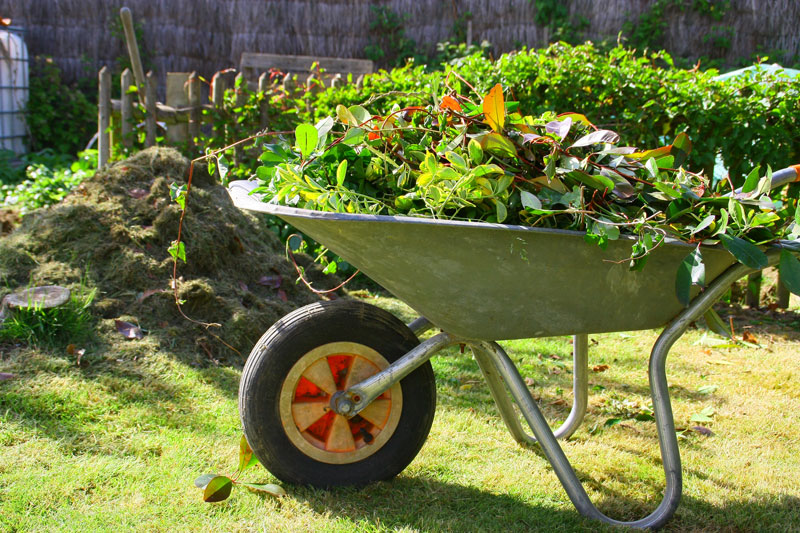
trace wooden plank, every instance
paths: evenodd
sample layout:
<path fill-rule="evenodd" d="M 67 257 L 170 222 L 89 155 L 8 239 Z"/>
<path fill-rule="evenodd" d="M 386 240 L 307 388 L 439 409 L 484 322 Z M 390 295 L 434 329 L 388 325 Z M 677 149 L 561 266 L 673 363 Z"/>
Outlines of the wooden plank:
<path fill-rule="evenodd" d="M 146 114 L 145 119 L 145 146 L 150 147 L 156 145 L 156 119 L 156 78 L 153 72 L 149 71 L 146 76 L 145 87 L 146 88 L 145 97 Z"/>
<path fill-rule="evenodd" d="M 168 72 L 166 79 L 166 105 L 173 108 L 185 107 L 189 106 L 188 87 L 190 72 Z M 182 123 L 170 124 L 167 130 L 167 141 L 171 144 L 186 142 L 189 138 L 188 124 Z"/>
<path fill-rule="evenodd" d="M 111 71 L 105 66 L 99 71 L 98 78 L 99 89 L 98 94 L 98 166 L 100 169 L 107 164 L 110 158 L 110 134 L 109 129 L 111 117 Z"/>
<path fill-rule="evenodd" d="M 374 72 L 374 65 L 371 60 L 338 58 L 332 57 L 298 56 L 245 52 L 241 54 L 240 65 L 240 71 L 244 73 L 247 79 L 254 80 L 262 72 L 266 72 L 273 68 L 289 73 L 308 73 L 315 62 L 330 75 L 338 73 L 346 74 L 351 73 L 356 77 L 361 74 L 366 74 Z"/>
<path fill-rule="evenodd" d="M 217 71 L 212 78 L 211 92 L 212 92 L 211 98 L 215 111 L 220 114 L 224 112 L 224 95 L 226 88 L 226 83 L 225 79 L 221 73 Z M 221 140 L 224 145 L 225 143 L 226 136 L 224 124 L 217 121 L 214 126 L 215 135 L 218 141 Z"/>
<path fill-rule="evenodd" d="M 129 148 L 132 146 L 134 138 L 133 107 L 134 94 L 130 91 L 130 87 L 134 86 L 133 77 L 131 70 L 127 68 L 122 72 L 121 79 L 121 142 L 124 147 Z"/>
<path fill-rule="evenodd" d="M 200 82 L 196 72 L 192 72 L 189 77 L 188 82 L 188 99 L 191 110 L 188 128 L 189 134 L 189 144 L 194 147 L 195 139 L 199 136 L 200 130 L 200 121 L 201 117 L 200 106 Z"/>

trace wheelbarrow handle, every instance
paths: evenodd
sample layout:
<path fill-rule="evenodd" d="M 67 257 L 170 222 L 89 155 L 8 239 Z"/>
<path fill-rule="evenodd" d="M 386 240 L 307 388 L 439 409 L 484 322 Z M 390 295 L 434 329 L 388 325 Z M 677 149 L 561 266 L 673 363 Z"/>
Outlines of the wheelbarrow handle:
<path fill-rule="evenodd" d="M 777 188 L 788 183 L 800 181 L 800 165 L 794 165 L 772 173 L 771 189 Z"/>

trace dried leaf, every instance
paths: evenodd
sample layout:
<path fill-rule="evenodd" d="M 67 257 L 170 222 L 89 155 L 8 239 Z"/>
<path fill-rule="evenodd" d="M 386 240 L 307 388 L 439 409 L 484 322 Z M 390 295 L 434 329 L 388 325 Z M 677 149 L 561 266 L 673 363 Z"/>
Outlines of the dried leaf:
<path fill-rule="evenodd" d="M 144 334 L 141 328 L 131 323 L 119 320 L 115 320 L 115 324 L 117 331 L 121 334 L 127 339 L 143 339 Z"/>
<path fill-rule="evenodd" d="M 261 277 L 257 282 L 258 284 L 269 287 L 275 289 L 279 289 L 282 283 L 282 277 L 279 275 L 267 275 Z"/>
<path fill-rule="evenodd" d="M 505 107 L 501 84 L 498 83 L 492 88 L 484 99 L 482 108 L 486 119 L 486 123 L 496 132 L 500 132 L 503 128 L 505 121 Z"/>
<path fill-rule="evenodd" d="M 0 371 L 0 381 L 6 381 L 11 380 L 16 378 L 16 375 L 11 373 L 1 373 Z"/>
<path fill-rule="evenodd" d="M 153 295 L 158 293 L 165 292 L 163 289 L 149 289 L 140 294 L 137 298 L 137 303 L 141 303 L 142 302 L 149 297 Z"/>
<path fill-rule="evenodd" d="M 758 340 L 757 339 L 753 334 L 746 330 L 745 330 L 742 335 L 742 341 L 754 344 L 759 344 Z"/>
<path fill-rule="evenodd" d="M 703 426 L 693 426 L 691 429 L 696 432 L 705 436 L 711 436 L 715 434 L 709 429 Z"/>
<path fill-rule="evenodd" d="M 534 387 L 536 384 L 534 379 L 530 377 L 526 377 L 524 381 L 525 381 L 526 385 L 530 387 Z"/>
<path fill-rule="evenodd" d="M 603 364 L 601 365 L 597 365 L 593 367 L 592 366 L 592 371 L 598 373 L 603 372 L 609 369 L 609 365 Z"/>
<path fill-rule="evenodd" d="M 127 194 L 131 197 L 135 199 L 140 199 L 146 197 L 149 193 L 150 192 L 146 190 L 141 188 L 132 188 L 127 191 Z"/>
<path fill-rule="evenodd" d="M 249 288 L 248 287 L 243 281 L 238 281 L 237 283 L 239 288 L 244 292 L 249 292 Z"/>
<path fill-rule="evenodd" d="M 277 293 L 279 298 L 284 302 L 288 302 L 288 298 L 287 294 L 283 289 L 279 289 Z M 331 296 L 333 295 L 328 295 Z"/>

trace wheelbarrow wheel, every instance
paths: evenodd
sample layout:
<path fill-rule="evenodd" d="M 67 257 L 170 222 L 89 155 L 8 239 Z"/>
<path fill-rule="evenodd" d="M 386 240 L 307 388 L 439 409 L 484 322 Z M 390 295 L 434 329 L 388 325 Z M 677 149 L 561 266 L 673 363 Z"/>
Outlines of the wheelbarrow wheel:
<path fill-rule="evenodd" d="M 239 409 L 245 436 L 262 465 L 284 482 L 317 486 L 362 485 L 394 477 L 414 459 L 428 436 L 435 410 L 435 384 L 432 366 L 427 362 L 392 387 L 351 419 L 337 414 L 330 407 L 331 395 L 380 371 L 418 345 L 418 339 L 400 320 L 384 310 L 356 301 L 336 301 L 308 305 L 285 316 L 266 332 L 252 351 L 244 368 L 239 390 Z"/>

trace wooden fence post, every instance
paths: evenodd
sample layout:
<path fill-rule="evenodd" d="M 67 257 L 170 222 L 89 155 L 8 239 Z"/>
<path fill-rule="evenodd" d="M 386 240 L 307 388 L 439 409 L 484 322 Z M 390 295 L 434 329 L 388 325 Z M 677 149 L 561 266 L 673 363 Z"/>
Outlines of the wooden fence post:
<path fill-rule="evenodd" d="M 190 146 L 195 146 L 195 139 L 199 136 L 200 130 L 200 82 L 196 72 L 192 72 L 189 76 L 188 83 L 188 97 L 190 109 L 188 132 L 189 130 L 189 142 Z"/>
<path fill-rule="evenodd" d="M 260 108 L 260 118 L 259 125 L 262 130 L 266 129 L 268 122 L 268 110 L 269 104 L 268 100 L 269 94 L 269 79 L 266 72 L 262 72 L 258 79 L 258 90 L 262 97 Z"/>
<path fill-rule="evenodd" d="M 174 108 L 184 108 L 190 105 L 188 94 L 189 77 L 191 73 L 183 72 L 168 72 L 166 76 L 166 106 Z M 167 127 L 166 138 L 169 144 L 178 144 L 190 141 L 188 123 L 170 123 Z"/>
<path fill-rule="evenodd" d="M 152 71 L 149 71 L 146 76 L 146 91 L 145 95 L 146 107 L 146 114 L 145 118 L 146 128 L 145 146 L 150 147 L 156 144 L 156 84 L 156 78 Z"/>
<path fill-rule="evenodd" d="M 243 106 L 247 98 L 245 92 L 247 88 L 247 83 L 242 72 L 236 74 L 234 86 L 235 90 L 235 104 L 237 108 Z M 241 145 L 237 145 L 234 149 L 234 160 L 237 164 L 242 162 L 243 155 L 243 150 Z M 234 141 L 238 141 L 240 139 L 233 139 Z"/>
<path fill-rule="evenodd" d="M 130 88 L 133 84 L 133 77 L 130 69 L 126 68 L 122 73 L 121 78 L 121 142 L 124 147 L 129 148 L 132 146 L 133 136 L 133 95 L 130 91 Z"/>
<path fill-rule="evenodd" d="M 104 65 L 99 72 L 98 77 L 99 84 L 98 99 L 98 168 L 101 168 L 107 164 L 110 158 L 110 132 L 109 132 L 111 113 L 111 74 L 109 69 Z"/>
<path fill-rule="evenodd" d="M 224 77 L 218 72 L 212 76 L 212 89 L 211 100 L 216 112 L 222 114 L 224 111 L 224 96 L 226 85 Z M 221 141 L 222 147 L 226 145 L 225 127 L 223 123 L 218 123 L 214 125 L 214 135 Z"/>
<path fill-rule="evenodd" d="M 762 274 L 760 271 L 747 276 L 747 284 L 745 292 L 745 304 L 756 309 L 760 306 L 760 292 L 762 280 Z"/>

